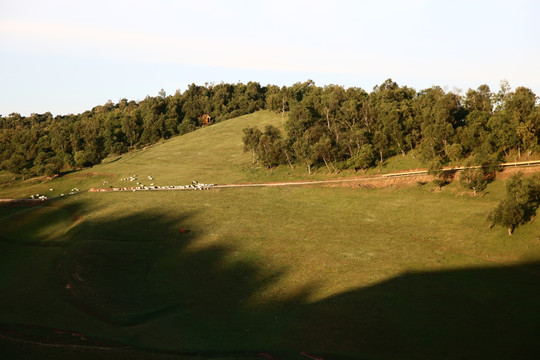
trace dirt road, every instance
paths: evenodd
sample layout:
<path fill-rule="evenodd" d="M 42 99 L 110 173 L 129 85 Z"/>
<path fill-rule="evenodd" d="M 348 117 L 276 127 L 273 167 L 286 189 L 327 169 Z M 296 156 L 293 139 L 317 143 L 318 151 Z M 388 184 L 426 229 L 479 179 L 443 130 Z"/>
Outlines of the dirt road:
<path fill-rule="evenodd" d="M 93 188 L 88 191 L 93 192 L 134 191 L 159 191 L 188 190 L 208 190 L 214 188 L 234 188 L 257 187 L 276 187 L 291 186 L 314 185 L 326 185 L 350 183 L 365 183 L 375 187 L 394 185 L 419 181 L 427 181 L 431 179 L 427 169 L 415 169 L 405 171 L 378 175 L 364 176 L 359 176 L 339 179 L 323 180 L 308 180 L 277 182 L 253 183 L 221 184 L 205 184 L 178 186 L 131 187 L 129 188 Z M 36 201 L 25 199 L 0 199 L 0 206 L 32 206 L 41 205 Z M 535 167 L 540 166 L 540 160 L 520 162 L 506 163 L 498 165 L 503 169 Z M 453 167 L 445 167 L 442 171 L 451 172 L 455 172 L 468 168 L 464 166 L 455 166 Z M 398 180 L 398 178 L 410 178 L 407 180 Z"/>
<path fill-rule="evenodd" d="M 401 177 L 424 177 L 428 176 L 428 169 L 416 169 L 414 170 L 407 170 L 402 172 L 390 173 L 379 175 L 346 178 L 342 179 L 324 180 L 311 180 L 301 181 L 279 182 L 257 183 L 229 184 L 215 185 L 214 188 L 227 188 L 250 187 L 275 187 L 284 186 L 307 185 L 317 185 L 347 183 L 371 182 L 379 180 L 395 179 Z M 504 169 L 509 168 L 520 168 L 525 167 L 540 166 L 540 160 L 538 161 L 517 162 L 500 164 L 500 167 Z M 453 167 L 447 167 L 443 168 L 443 171 L 448 172 L 454 172 L 466 169 L 468 167 L 462 166 L 455 166 Z M 473 169 L 477 167 L 469 167 Z"/>

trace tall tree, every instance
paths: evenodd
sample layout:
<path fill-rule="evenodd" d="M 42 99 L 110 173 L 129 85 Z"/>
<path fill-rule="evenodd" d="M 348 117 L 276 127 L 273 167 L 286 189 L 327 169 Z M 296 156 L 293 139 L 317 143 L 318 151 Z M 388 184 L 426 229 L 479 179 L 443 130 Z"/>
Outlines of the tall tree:
<path fill-rule="evenodd" d="M 449 149 L 454 140 L 457 126 L 462 122 L 460 108 L 459 96 L 451 93 L 445 94 L 443 90 L 439 87 L 433 87 L 420 93 L 415 102 L 416 113 L 421 121 L 422 139 L 419 149 L 421 160 L 426 163 L 430 162 L 434 159 L 439 158 L 443 163 L 449 161 Z"/>
<path fill-rule="evenodd" d="M 478 111 L 490 114 L 493 109 L 493 102 L 494 96 L 491 92 L 489 86 L 484 84 L 479 86 L 476 90 L 469 89 L 466 94 L 464 105 L 469 112 L 474 111 Z"/>
<path fill-rule="evenodd" d="M 271 168 L 285 162 L 285 153 L 283 148 L 284 144 L 279 129 L 271 125 L 266 125 L 265 130 L 259 138 L 257 149 L 257 153 L 260 161 L 266 168 Z"/>
<path fill-rule="evenodd" d="M 262 134 L 262 132 L 256 127 L 249 127 L 243 129 L 243 136 L 244 152 L 251 152 L 252 156 L 252 163 L 256 162 L 257 149 L 259 145 L 259 140 Z"/>
<path fill-rule="evenodd" d="M 530 155 L 535 147 L 538 143 L 538 139 L 540 127 L 540 115 L 536 106 L 537 97 L 530 89 L 523 87 L 518 87 L 515 91 L 509 94 L 506 99 L 503 112 L 506 114 L 506 117 L 515 127 L 516 134 L 518 138 L 517 150 L 519 159 L 523 151 L 527 151 Z"/>
<path fill-rule="evenodd" d="M 493 225 L 500 225 L 506 227 L 510 236 L 516 227 L 521 224 L 525 223 L 534 217 L 537 209 L 540 205 L 540 181 L 533 178 L 525 179 L 520 172 L 507 180 L 506 185 L 506 197 L 498 205 L 490 215 L 489 217 Z"/>

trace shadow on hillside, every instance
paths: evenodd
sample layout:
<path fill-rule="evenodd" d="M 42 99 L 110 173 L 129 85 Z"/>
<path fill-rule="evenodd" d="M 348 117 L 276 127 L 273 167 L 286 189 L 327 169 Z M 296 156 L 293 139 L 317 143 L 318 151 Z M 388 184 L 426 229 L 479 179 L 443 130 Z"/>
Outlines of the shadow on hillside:
<path fill-rule="evenodd" d="M 330 344 L 322 346 L 328 351 L 337 350 L 363 353 L 379 358 L 444 359 L 477 359 L 481 358 L 498 359 L 534 359 L 540 354 L 540 344 L 537 340 L 540 333 L 540 313 L 538 305 L 540 300 L 540 263 L 530 263 L 515 267 L 495 267 L 432 272 L 405 273 L 397 277 L 370 287 L 340 294 L 308 306 L 307 315 L 302 321 L 302 326 L 320 330 L 309 333 L 308 340 L 311 344 Z"/>
<path fill-rule="evenodd" d="M 57 288 L 69 302 L 83 312 L 101 320 L 108 333 L 115 332 L 115 341 L 140 348 L 140 358 L 176 357 L 187 358 L 186 352 L 203 357 L 227 356 L 241 358 L 305 358 L 300 352 L 327 359 L 366 358 L 413 359 L 534 359 L 540 354 L 540 276 L 540 261 L 511 267 L 492 267 L 433 272 L 410 272 L 369 287 L 354 290 L 311 303 L 306 299 L 313 288 L 309 283 L 300 291 L 285 298 L 264 303 L 253 300 L 287 273 L 287 269 L 269 271 L 248 260 L 235 260 L 236 249 L 215 245 L 197 246 L 197 231 L 181 233 L 179 227 L 189 223 L 190 214 L 179 215 L 175 218 L 145 214 L 123 217 L 100 224 L 87 221 L 64 255 L 54 274 Z M 113 358 L 135 358 L 131 347 L 125 354 L 118 352 Z M 82 349 L 79 358 L 84 358 L 84 353 L 102 357 L 99 348 L 90 351 Z M 85 332 L 85 323 L 76 331 Z M 57 350 L 39 349 L 44 352 Z"/>

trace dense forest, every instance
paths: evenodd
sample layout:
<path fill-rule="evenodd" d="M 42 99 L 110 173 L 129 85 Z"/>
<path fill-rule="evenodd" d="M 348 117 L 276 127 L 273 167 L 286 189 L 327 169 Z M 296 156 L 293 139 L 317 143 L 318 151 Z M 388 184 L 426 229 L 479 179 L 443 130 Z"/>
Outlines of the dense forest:
<path fill-rule="evenodd" d="M 170 97 L 162 90 L 157 97 L 147 97 L 139 102 L 123 99 L 115 104 L 110 101 L 89 111 L 76 115 L 53 116 L 49 113 L 32 115 L 26 118 L 15 113 L 5 117 L 0 117 L 0 165 L 2 169 L 27 176 L 44 175 L 50 176 L 71 168 L 91 166 L 100 163 L 106 156 L 121 154 L 135 148 L 143 147 L 174 136 L 192 131 L 201 125 L 203 114 L 210 114 L 213 121 L 217 122 L 253 112 L 264 108 L 266 90 L 257 83 L 251 82 L 247 84 L 225 84 L 198 86 L 193 84 L 183 93 L 177 92 Z"/>
<path fill-rule="evenodd" d="M 456 162 L 481 166 L 486 169 L 511 156 L 516 159 L 540 151 L 539 141 L 540 127 L 540 108 L 537 103 L 538 97 L 529 89 L 520 86 L 512 92 L 506 82 L 502 82 L 500 90 L 494 94 L 487 85 L 481 85 L 475 90 L 469 89 L 464 96 L 452 92 L 448 92 L 437 86 L 420 91 L 404 86 L 400 86 L 389 79 L 368 93 L 360 88 L 345 88 L 333 85 L 318 88 L 311 81 L 279 89 L 268 88 L 266 96 L 266 107 L 276 112 L 289 111 L 288 121 L 283 125 L 287 134 L 284 138 L 277 128 L 269 126 L 262 130 L 255 127 L 244 129 L 244 150 L 253 153 L 253 160 L 269 168 L 279 164 L 303 164 L 309 173 L 313 166 L 325 166 L 330 172 L 344 168 L 365 169 L 380 163 L 390 156 L 410 153 L 436 173 L 447 163 Z"/>
<path fill-rule="evenodd" d="M 535 94 L 527 88 L 519 87 L 512 91 L 506 82 L 495 94 L 487 85 L 482 85 L 475 90 L 469 89 L 464 96 L 435 86 L 421 91 L 397 84 L 389 79 L 369 93 L 360 88 L 346 88 L 335 85 L 320 87 L 309 81 L 285 87 L 270 85 L 264 87 L 257 83 L 191 85 L 186 91 L 167 96 L 164 91 L 138 102 L 122 99 L 116 104 L 110 101 L 81 114 L 56 116 L 46 113 L 25 117 L 15 113 L 0 119 L 0 165 L 2 169 L 27 176 L 46 175 L 51 176 L 65 170 L 97 164 L 107 156 L 119 154 L 198 129 L 206 113 L 216 122 L 265 109 L 283 114 L 285 134 L 275 127 L 244 129 L 245 150 L 253 153 L 253 160 L 269 168 L 282 164 L 301 164 L 310 173 L 314 166 L 324 166 L 330 171 L 349 168 L 357 170 L 371 167 L 394 155 L 412 153 L 433 170 L 451 161 L 466 161 L 482 165 L 496 162 L 511 154 L 517 158 L 539 151 L 540 108 Z"/>

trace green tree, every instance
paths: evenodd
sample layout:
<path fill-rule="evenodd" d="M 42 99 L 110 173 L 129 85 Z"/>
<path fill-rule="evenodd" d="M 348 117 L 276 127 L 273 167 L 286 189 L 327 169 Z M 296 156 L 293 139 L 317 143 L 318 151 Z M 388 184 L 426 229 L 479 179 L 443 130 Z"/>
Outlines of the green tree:
<path fill-rule="evenodd" d="M 538 138 L 540 123 L 540 117 L 536 105 L 537 97 L 530 89 L 523 87 L 518 87 L 513 93 L 509 94 L 506 100 L 504 110 L 509 118 L 515 126 L 516 133 L 519 141 L 517 146 L 518 154 L 518 159 L 523 151 L 527 151 L 529 156 L 538 143 Z"/>
<path fill-rule="evenodd" d="M 421 124 L 422 140 L 419 149 L 420 160 L 425 163 L 430 163 L 435 158 L 440 158 L 441 162 L 446 163 L 449 159 L 449 150 L 455 139 L 456 129 L 463 121 L 459 96 L 451 93 L 446 93 L 439 87 L 435 87 L 422 91 L 416 99 L 414 104 L 416 115 Z"/>
<path fill-rule="evenodd" d="M 489 86 L 484 84 L 479 86 L 476 90 L 469 89 L 466 94 L 466 97 L 464 103 L 465 108 L 470 112 L 475 110 L 477 111 L 484 112 L 490 114 L 493 109 L 493 99 L 494 97 L 490 90 Z"/>
<path fill-rule="evenodd" d="M 390 143 L 391 143 L 389 138 L 385 132 L 379 130 L 374 133 L 372 142 L 375 149 L 379 155 L 379 164 L 382 165 L 384 161 L 385 156 L 388 154 L 390 147 Z"/>
<path fill-rule="evenodd" d="M 332 161 L 333 151 L 332 141 L 328 135 L 325 134 L 315 143 L 313 148 L 314 154 L 317 158 L 323 160 L 324 163 L 329 172 L 332 173 L 335 167 Z"/>
<path fill-rule="evenodd" d="M 319 107 L 317 110 L 326 123 L 327 129 L 329 134 L 332 134 L 332 139 L 336 144 L 340 142 L 340 136 L 341 132 L 340 129 L 341 125 L 338 120 L 340 116 L 340 110 L 344 101 L 347 99 L 344 87 L 337 85 L 327 85 L 322 89 L 322 93 L 320 95 L 320 100 Z"/>
<path fill-rule="evenodd" d="M 371 110 L 377 120 L 377 129 L 389 140 L 388 153 L 394 153 L 399 152 L 404 156 L 414 145 L 414 132 L 416 124 L 413 118 L 413 112 L 412 101 L 416 94 L 415 90 L 405 87 L 401 87 L 390 79 L 388 79 L 383 84 L 375 87 L 370 97 Z"/>
<path fill-rule="evenodd" d="M 521 157 L 524 150 L 531 154 L 538 144 L 538 139 L 540 132 L 540 114 L 536 105 L 536 95 L 529 89 L 523 87 L 519 87 L 513 92 L 499 96 L 503 99 L 498 107 L 498 111 L 492 116 L 488 125 L 490 129 L 493 143 L 499 148 L 508 156 L 511 150 L 517 152 L 517 158 Z"/>
<path fill-rule="evenodd" d="M 316 110 L 311 106 L 302 103 L 294 106 L 291 110 L 289 114 L 289 118 L 285 124 L 285 128 L 288 137 L 295 140 L 302 137 L 306 131 L 314 125 L 320 118 Z"/>
<path fill-rule="evenodd" d="M 523 208 L 521 207 L 519 203 L 514 200 L 510 199 L 505 199 L 499 203 L 499 204 L 491 214 L 490 217 L 493 225 L 500 225 L 507 228 L 508 234 L 511 235 L 516 227 L 523 222 L 524 214 Z"/>
<path fill-rule="evenodd" d="M 506 185 L 506 196 L 490 214 L 489 218 L 493 225 L 500 225 L 507 228 L 509 236 L 511 235 L 516 227 L 529 221 L 535 216 L 536 211 L 540 204 L 540 181 L 533 178 L 524 179 L 522 173 L 518 173 L 507 180 Z"/>
<path fill-rule="evenodd" d="M 74 161 L 77 166 L 82 167 L 88 166 L 91 165 L 91 162 L 88 155 L 85 151 L 81 150 L 77 151 L 76 151 L 74 155 Z"/>
<path fill-rule="evenodd" d="M 474 168 L 469 167 L 463 170 L 460 174 L 460 184 L 464 187 L 473 190 L 473 196 L 476 196 L 478 192 L 482 191 L 487 187 L 488 181 L 488 176 L 482 167 Z"/>
<path fill-rule="evenodd" d="M 9 159 L 9 160 L 4 161 L 3 166 L 4 168 L 13 173 L 20 174 L 25 167 L 27 167 L 28 163 L 23 155 L 15 153 Z"/>
<path fill-rule="evenodd" d="M 527 221 L 534 217 L 536 210 L 540 204 L 540 182 L 534 178 L 524 178 L 522 173 L 513 176 L 507 181 L 506 188 L 507 197 L 519 203 L 524 209 L 525 221 Z"/>
<path fill-rule="evenodd" d="M 189 119 L 185 119 L 177 126 L 179 135 L 183 135 L 196 130 L 197 128 L 197 122 Z"/>
<path fill-rule="evenodd" d="M 306 167 L 307 172 L 311 175 L 311 168 L 317 158 L 310 138 L 307 132 L 305 135 L 299 138 L 294 142 L 293 147 L 294 154 L 296 158 L 304 163 Z"/>
<path fill-rule="evenodd" d="M 363 170 L 367 169 L 375 164 L 376 157 L 376 152 L 371 144 L 364 144 L 361 148 L 359 152 L 349 159 L 347 163 L 349 167 L 352 167 L 356 173 L 359 169 Z"/>
<path fill-rule="evenodd" d="M 252 163 L 256 162 L 257 149 L 259 145 L 259 140 L 262 134 L 262 132 L 256 127 L 249 127 L 243 129 L 243 145 L 244 143 L 243 152 L 251 152 L 252 156 Z"/>
<path fill-rule="evenodd" d="M 134 143 L 138 141 L 140 130 L 140 123 L 135 115 L 131 114 L 127 114 L 122 118 L 121 123 L 123 132 L 124 132 L 129 143 L 129 148 L 133 148 Z"/>
<path fill-rule="evenodd" d="M 283 149 L 284 143 L 282 140 L 280 131 L 275 127 L 271 125 L 267 125 L 263 134 L 258 137 L 257 151 L 258 157 L 260 162 L 267 168 L 271 168 L 280 164 L 284 163 L 285 159 L 285 153 Z"/>
<path fill-rule="evenodd" d="M 439 156 L 434 156 L 428 163 L 428 174 L 435 176 L 433 182 L 437 187 L 437 191 L 441 191 L 442 187 L 448 183 L 447 174 L 443 169 L 443 159 Z"/>
<path fill-rule="evenodd" d="M 481 148 L 491 144 L 490 132 L 488 128 L 488 123 L 490 119 L 490 114 L 479 110 L 474 110 L 468 114 L 465 119 L 465 125 L 458 129 L 458 140 L 462 147 L 465 156 L 478 152 Z M 491 148 L 491 152 L 499 152 L 492 148 Z"/>

